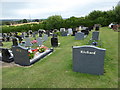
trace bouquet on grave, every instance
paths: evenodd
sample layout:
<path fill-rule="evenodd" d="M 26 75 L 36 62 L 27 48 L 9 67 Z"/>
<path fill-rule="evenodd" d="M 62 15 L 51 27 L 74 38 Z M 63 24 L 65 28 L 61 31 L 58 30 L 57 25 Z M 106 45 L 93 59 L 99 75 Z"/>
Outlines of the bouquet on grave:
<path fill-rule="evenodd" d="M 29 54 L 28 55 L 30 59 L 35 58 L 33 57 L 39 53 L 45 52 L 45 51 L 49 49 L 45 46 L 39 46 L 41 47 L 37 47 L 37 49 L 34 49 L 30 50 L 32 49 L 28 50 Z"/>
<path fill-rule="evenodd" d="M 35 44 L 39 41 L 36 40 L 31 41 L 32 44 Z"/>
<path fill-rule="evenodd" d="M 37 48 L 39 52 L 40 53 L 44 52 L 49 49 L 47 48 L 49 47 L 44 46 L 40 46 L 42 47 L 37 47 Z"/>
<path fill-rule="evenodd" d="M 32 59 L 37 51 L 39 50 L 37 49 L 30 50 L 32 49 L 28 50 L 29 55 L 28 53 L 28 55 L 30 59 Z"/>

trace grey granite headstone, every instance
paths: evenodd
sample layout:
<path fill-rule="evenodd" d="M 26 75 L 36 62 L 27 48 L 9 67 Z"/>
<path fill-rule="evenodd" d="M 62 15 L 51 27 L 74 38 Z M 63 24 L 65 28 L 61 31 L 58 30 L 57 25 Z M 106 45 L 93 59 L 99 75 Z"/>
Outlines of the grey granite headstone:
<path fill-rule="evenodd" d="M 43 44 L 43 42 L 42 38 L 38 37 L 37 40 L 38 47 L 39 46 Z"/>
<path fill-rule="evenodd" d="M 48 35 L 46 34 L 43 36 L 43 40 L 46 41 L 48 40 Z"/>
<path fill-rule="evenodd" d="M 99 75 L 103 75 L 104 71 L 104 61 L 105 51 L 107 50 L 100 48 L 98 48 L 94 46 L 73 46 L 73 71 L 78 72 L 92 74 Z"/>
<path fill-rule="evenodd" d="M 30 40 L 30 38 L 25 38 L 26 44 L 25 42 L 25 46 L 29 46 L 27 47 L 32 46 L 32 44 Z"/>
<path fill-rule="evenodd" d="M 96 31 L 92 33 L 92 40 L 99 40 L 99 33 L 100 32 Z"/>
<path fill-rule="evenodd" d="M 75 40 L 80 40 L 84 39 L 84 33 L 79 32 L 75 34 Z"/>

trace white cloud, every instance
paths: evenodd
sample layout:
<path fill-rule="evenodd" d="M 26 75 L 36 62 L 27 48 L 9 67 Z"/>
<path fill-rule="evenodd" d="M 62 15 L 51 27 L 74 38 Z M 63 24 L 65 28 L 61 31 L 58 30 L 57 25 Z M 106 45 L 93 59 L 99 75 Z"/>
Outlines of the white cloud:
<path fill-rule="evenodd" d="M 1 9 L 4 10 L 3 14 L 4 18 L 13 18 L 11 17 L 17 18 L 21 18 L 21 17 L 25 18 L 29 18 L 29 16 L 30 14 L 32 18 L 47 18 L 49 16 L 57 14 L 61 15 L 66 18 L 66 17 L 70 17 L 74 15 L 74 16 L 79 17 L 85 15 L 86 15 L 90 12 L 94 10 L 107 10 L 112 9 L 112 6 L 115 6 L 119 0 L 89 0 L 1 0 L 2 3 L 4 3 L 4 7 Z M 19 4 L 17 7 L 18 2 Z"/>

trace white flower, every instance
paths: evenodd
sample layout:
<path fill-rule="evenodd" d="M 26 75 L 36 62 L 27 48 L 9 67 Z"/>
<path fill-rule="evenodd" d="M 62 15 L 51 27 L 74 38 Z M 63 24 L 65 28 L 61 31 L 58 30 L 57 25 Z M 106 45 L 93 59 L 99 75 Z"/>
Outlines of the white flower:
<path fill-rule="evenodd" d="M 31 53 L 32 53 L 32 52 L 31 48 L 30 50 L 27 51 Z"/>

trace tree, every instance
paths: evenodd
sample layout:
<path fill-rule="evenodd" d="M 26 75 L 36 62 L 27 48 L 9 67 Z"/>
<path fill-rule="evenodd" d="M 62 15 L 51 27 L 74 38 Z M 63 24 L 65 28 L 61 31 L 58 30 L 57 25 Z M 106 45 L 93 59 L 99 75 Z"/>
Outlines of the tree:
<path fill-rule="evenodd" d="M 115 20 L 119 25 L 120 23 L 120 5 L 118 4 L 115 8 L 114 12 L 115 14 Z"/>
<path fill-rule="evenodd" d="M 28 22 L 27 19 L 23 19 L 23 23 L 27 23 Z"/>
<path fill-rule="evenodd" d="M 45 20 L 46 28 L 47 29 L 59 29 L 62 25 L 62 21 L 63 21 L 62 17 L 58 15 L 56 15 L 48 17 L 46 21 Z"/>

